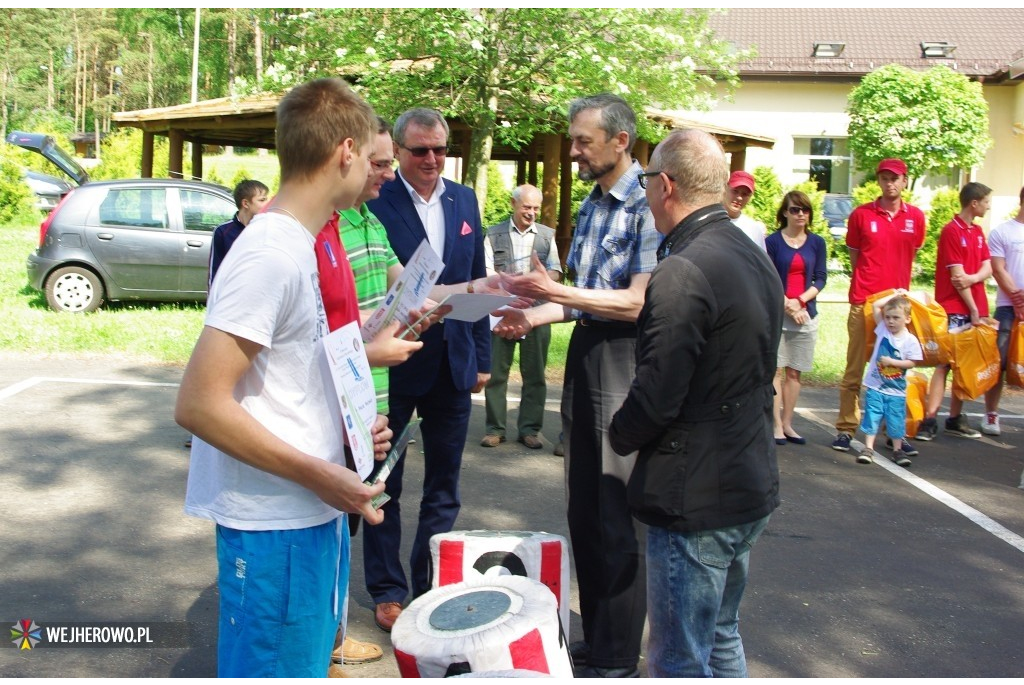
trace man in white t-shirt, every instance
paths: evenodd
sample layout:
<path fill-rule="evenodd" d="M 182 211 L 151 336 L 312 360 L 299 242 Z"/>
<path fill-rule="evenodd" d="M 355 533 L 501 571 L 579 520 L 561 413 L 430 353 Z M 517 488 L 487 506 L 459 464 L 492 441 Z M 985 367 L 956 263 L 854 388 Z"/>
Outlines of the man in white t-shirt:
<path fill-rule="evenodd" d="M 1024 187 L 1020 192 L 1021 205 L 1016 216 L 1001 224 L 991 231 L 988 240 L 993 275 L 998 285 L 995 316 L 999 323 L 998 344 L 1004 371 L 1005 369 L 1011 329 L 1014 321 L 1024 321 Z M 999 381 L 991 393 L 986 396 L 987 403 L 986 416 L 981 428 L 982 432 L 988 435 L 1000 435 L 998 408 L 1004 378 L 1000 375 Z"/>
<path fill-rule="evenodd" d="M 745 171 L 739 170 L 733 172 L 729 178 L 728 187 L 724 204 L 727 214 L 734 224 L 739 228 L 756 244 L 763 250 L 766 250 L 765 238 L 766 228 L 763 223 L 747 215 L 743 214 L 743 210 L 751 199 L 755 190 L 755 181 L 753 176 Z"/>
<path fill-rule="evenodd" d="M 373 110 L 339 79 L 319 79 L 296 87 L 281 100 L 277 112 L 277 143 L 281 183 L 279 193 L 266 212 L 254 218 L 223 261 L 210 293 L 205 324 L 184 374 L 175 409 L 175 420 L 194 435 L 185 506 L 188 514 L 216 522 L 220 608 L 217 675 L 231 677 L 323 677 L 328 666 L 348 580 L 348 530 L 343 512 L 359 513 L 372 525 L 384 518 L 369 502 L 384 486 L 368 486 L 345 464 L 342 430 L 319 371 L 318 342 L 329 331 L 319 291 L 314 237 L 335 210 L 351 207 L 366 182 L 369 170 L 367 151 L 377 122 Z M 385 449 L 391 433 L 380 421 L 374 435 L 376 451 Z"/>

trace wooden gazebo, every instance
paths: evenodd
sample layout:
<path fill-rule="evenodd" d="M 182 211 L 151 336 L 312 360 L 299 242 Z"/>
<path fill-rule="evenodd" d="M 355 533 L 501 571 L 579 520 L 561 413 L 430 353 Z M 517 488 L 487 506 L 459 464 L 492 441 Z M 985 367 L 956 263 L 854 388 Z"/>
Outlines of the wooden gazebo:
<path fill-rule="evenodd" d="M 276 108 L 281 94 L 266 94 L 242 98 L 221 98 L 192 104 L 117 113 L 111 117 L 117 124 L 139 128 L 143 131 L 142 176 L 152 177 L 155 135 L 169 137 L 169 175 L 179 177 L 183 175 L 184 143 L 191 143 L 192 176 L 200 180 L 203 175 L 203 145 L 275 148 Z M 520 150 L 495 143 L 491 159 L 516 162 L 518 183 L 538 183 L 538 161 L 547 169 L 557 169 L 558 174 L 545 174 L 541 223 L 557 227 L 557 240 L 563 255 L 572 231 L 571 201 L 572 167 L 569 156 L 570 140 L 563 134 L 546 134 L 533 139 Z M 773 138 L 750 133 L 727 129 L 691 119 L 680 113 L 648 108 L 647 116 L 669 128 L 700 128 L 716 136 L 727 152 L 731 152 L 733 169 L 743 167 L 747 147 L 773 147 Z M 472 129 L 462 121 L 449 119 L 451 157 L 464 157 L 472 137 Z M 639 140 L 634 147 L 634 156 L 645 166 L 649 158 L 652 141 Z"/>

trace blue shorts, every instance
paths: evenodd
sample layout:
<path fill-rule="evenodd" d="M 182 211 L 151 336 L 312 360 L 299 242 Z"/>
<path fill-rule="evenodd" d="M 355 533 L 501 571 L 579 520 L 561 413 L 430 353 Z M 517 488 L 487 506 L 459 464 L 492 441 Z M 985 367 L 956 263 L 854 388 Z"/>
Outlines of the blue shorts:
<path fill-rule="evenodd" d="M 879 429 L 881 420 L 885 419 L 887 436 L 894 440 L 904 438 L 905 431 L 906 399 L 904 395 L 893 395 L 885 394 L 871 388 L 866 388 L 862 420 L 860 430 L 866 435 L 876 435 Z"/>
<path fill-rule="evenodd" d="M 346 516 L 315 527 L 294 530 L 240 531 L 218 525 L 216 529 L 220 604 L 218 647 L 218 677 L 326 677 L 349 578 L 349 534 Z"/>

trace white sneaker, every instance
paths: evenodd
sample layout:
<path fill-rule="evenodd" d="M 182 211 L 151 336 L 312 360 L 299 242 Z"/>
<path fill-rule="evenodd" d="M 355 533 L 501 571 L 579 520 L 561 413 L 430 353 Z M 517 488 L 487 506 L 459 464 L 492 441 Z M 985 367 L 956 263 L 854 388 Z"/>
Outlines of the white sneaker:
<path fill-rule="evenodd" d="M 987 413 L 985 419 L 982 424 L 981 429 L 982 433 L 993 436 L 999 436 L 1001 432 L 1000 428 L 999 417 L 997 413 Z"/>

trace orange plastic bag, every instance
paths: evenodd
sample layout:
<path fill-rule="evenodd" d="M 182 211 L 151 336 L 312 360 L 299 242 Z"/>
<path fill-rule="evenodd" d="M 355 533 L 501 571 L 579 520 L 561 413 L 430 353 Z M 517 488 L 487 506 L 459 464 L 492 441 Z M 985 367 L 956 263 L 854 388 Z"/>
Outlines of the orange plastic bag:
<path fill-rule="evenodd" d="M 964 401 L 972 400 L 980 396 L 996 385 L 1001 374 L 1001 361 L 997 346 L 997 330 L 989 326 L 982 325 L 966 328 L 948 335 L 953 343 L 953 380 L 952 389 L 955 396 Z"/>
<path fill-rule="evenodd" d="M 1006 383 L 1018 387 L 1024 388 L 1024 328 L 1019 321 L 1014 321 L 1010 334 L 1006 366 Z"/>
<path fill-rule="evenodd" d="M 917 363 L 917 367 L 930 367 L 951 362 L 953 350 L 948 330 L 948 317 L 945 311 L 927 292 L 912 292 L 907 295 L 911 306 L 911 320 L 908 328 L 921 344 L 923 355 L 923 359 Z M 879 299 L 893 294 L 894 290 L 890 289 L 869 296 L 864 304 L 866 348 L 866 362 L 870 362 L 875 340 L 874 330 L 876 326 L 873 316 L 873 303 Z"/>
<path fill-rule="evenodd" d="M 906 391 L 906 405 L 905 436 L 911 438 L 916 437 L 918 428 L 925 415 L 925 406 L 929 383 L 928 377 L 923 374 L 910 370 L 906 375 L 907 386 Z"/>

